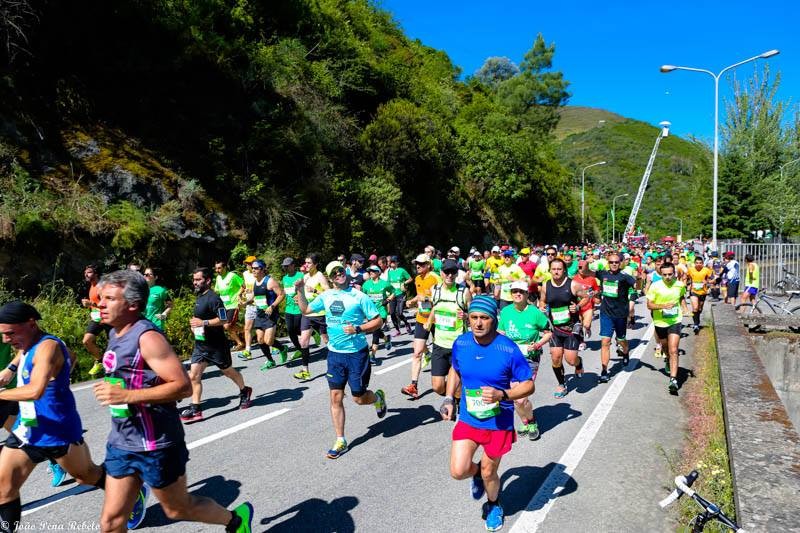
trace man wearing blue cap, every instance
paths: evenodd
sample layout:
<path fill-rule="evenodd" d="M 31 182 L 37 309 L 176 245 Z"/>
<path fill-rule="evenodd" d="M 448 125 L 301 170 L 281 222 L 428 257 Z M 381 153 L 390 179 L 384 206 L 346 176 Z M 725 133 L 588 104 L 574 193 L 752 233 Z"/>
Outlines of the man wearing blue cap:
<path fill-rule="evenodd" d="M 469 304 L 468 315 L 471 331 L 459 336 L 454 342 L 452 352 L 452 365 L 447 381 L 447 394 L 440 410 L 445 421 L 453 418 L 455 393 L 460 387 L 459 419 L 453 431 L 450 465 L 451 476 L 455 479 L 471 479 L 471 495 L 478 501 L 486 492 L 487 500 L 481 509 L 487 531 L 496 531 L 503 527 L 504 513 L 499 501 L 500 482 L 498 469 L 502 456 L 508 452 L 516 439 L 514 428 L 514 400 L 528 397 L 533 391 L 532 372 L 518 346 L 509 338 L 497 332 L 497 302 L 489 295 L 478 295 Z M 473 458 L 479 446 L 483 447 L 484 453 L 479 464 L 474 462 Z"/>

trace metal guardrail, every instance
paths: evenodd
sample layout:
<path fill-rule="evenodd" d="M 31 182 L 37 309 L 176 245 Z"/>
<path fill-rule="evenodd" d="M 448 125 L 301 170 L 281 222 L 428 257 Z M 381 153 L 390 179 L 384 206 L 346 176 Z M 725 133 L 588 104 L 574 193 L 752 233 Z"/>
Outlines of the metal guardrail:
<path fill-rule="evenodd" d="M 728 251 L 733 251 L 742 268 L 742 281 L 739 289 L 744 290 L 745 263 L 743 258 L 748 254 L 753 255 L 755 262 L 760 266 L 760 287 L 770 292 L 777 282 L 783 280 L 785 276 L 783 269 L 785 268 L 796 274 L 800 274 L 800 244 L 777 243 L 773 244 L 749 243 L 720 243 L 720 256 Z"/>

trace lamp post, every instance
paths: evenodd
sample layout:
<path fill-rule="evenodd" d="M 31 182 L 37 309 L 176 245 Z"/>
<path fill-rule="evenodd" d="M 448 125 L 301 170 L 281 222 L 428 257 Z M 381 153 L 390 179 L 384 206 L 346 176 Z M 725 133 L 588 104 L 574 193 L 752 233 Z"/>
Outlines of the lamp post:
<path fill-rule="evenodd" d="M 751 61 L 772 57 L 780 53 L 778 49 L 773 49 L 726 67 L 717 74 L 705 69 L 670 65 L 662 65 L 659 70 L 663 73 L 667 73 L 676 70 L 682 70 L 705 73 L 710 75 L 714 80 L 715 85 L 714 104 L 714 144 L 713 153 L 714 157 L 713 172 L 713 196 L 712 219 L 712 244 L 713 250 L 717 250 L 717 212 L 718 190 L 718 135 L 719 113 L 719 80 L 723 73 L 731 69 Z"/>
<path fill-rule="evenodd" d="M 615 242 L 615 203 L 617 198 L 625 197 L 630 195 L 627 193 L 619 195 L 618 195 L 613 198 L 612 203 L 612 209 L 611 213 L 612 219 L 612 242 Z"/>
<path fill-rule="evenodd" d="M 606 217 L 606 222 L 605 241 L 603 242 L 609 243 L 608 239 L 609 219 L 609 213 L 607 210 Z"/>
<path fill-rule="evenodd" d="M 784 164 L 780 166 L 780 173 L 781 181 L 783 181 L 783 171 L 784 167 L 788 166 L 799 161 L 800 161 L 800 158 L 798 158 Z"/>
<path fill-rule="evenodd" d="M 678 242 L 681 242 L 682 240 L 683 233 L 682 228 L 682 218 L 672 215 L 666 218 L 669 219 L 674 219 L 678 221 L 679 221 L 679 227 Z"/>
<path fill-rule="evenodd" d="M 585 171 L 589 168 L 595 166 L 601 165 L 605 165 L 607 161 L 601 161 L 586 166 L 582 168 L 581 187 L 581 241 L 585 243 Z"/>

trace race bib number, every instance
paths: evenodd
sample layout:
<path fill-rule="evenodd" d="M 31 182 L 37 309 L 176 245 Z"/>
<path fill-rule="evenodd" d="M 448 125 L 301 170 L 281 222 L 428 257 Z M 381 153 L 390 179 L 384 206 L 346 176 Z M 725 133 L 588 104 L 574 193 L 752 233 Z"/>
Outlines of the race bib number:
<path fill-rule="evenodd" d="M 402 282 L 397 281 L 395 282 L 391 282 L 391 286 L 397 291 L 401 291 L 403 287 L 403 286 Z"/>
<path fill-rule="evenodd" d="M 485 419 L 493 417 L 499 414 L 501 410 L 499 402 L 487 403 L 482 400 L 482 389 L 466 389 L 466 397 L 467 409 L 469 413 L 479 419 Z"/>
<path fill-rule="evenodd" d="M 198 326 L 200 327 L 193 327 L 192 329 L 193 335 L 195 340 L 201 341 L 205 341 L 205 330 L 203 326 Z"/>
<path fill-rule="evenodd" d="M 20 420 L 21 424 L 27 427 L 34 427 L 38 426 L 37 415 L 34 401 L 19 401 Z"/>
<path fill-rule="evenodd" d="M 663 309 L 662 312 L 662 316 L 665 318 L 673 318 L 678 316 L 680 311 L 680 307 L 676 305 L 668 309 Z"/>
<path fill-rule="evenodd" d="M 568 323 L 570 319 L 569 306 L 553 308 L 552 307 L 551 312 L 554 325 L 562 325 Z"/>
<path fill-rule="evenodd" d="M 285 294 L 290 297 L 295 295 L 296 293 L 296 289 L 294 285 L 290 285 L 292 286 L 285 287 L 284 290 Z"/>
<path fill-rule="evenodd" d="M 614 298 L 618 297 L 618 281 L 613 281 L 607 280 L 603 282 L 603 293 L 602 291 L 603 296 Z"/>
<path fill-rule="evenodd" d="M 431 301 L 427 300 L 422 300 L 419 304 L 419 310 L 420 314 L 428 314 L 430 313 L 432 309 L 432 305 Z"/>
<path fill-rule="evenodd" d="M 453 331 L 456 329 L 456 323 L 457 319 L 456 315 L 450 313 L 437 311 L 435 314 L 435 321 L 436 327 L 446 330 Z"/>
<path fill-rule="evenodd" d="M 267 300 L 267 296 L 265 295 L 258 295 L 254 297 L 254 304 L 260 309 L 265 309 L 268 307 Z"/>
<path fill-rule="evenodd" d="M 92 309 L 90 312 L 90 316 L 91 320 L 98 323 L 101 321 L 101 317 L 100 310 L 96 309 Z"/>
<path fill-rule="evenodd" d="M 704 283 L 702 282 L 693 282 L 692 285 L 693 290 L 695 291 L 699 291 L 703 290 L 704 287 Z"/>
<path fill-rule="evenodd" d="M 375 303 L 378 304 L 382 299 L 382 294 L 380 293 L 373 293 L 368 295 L 371 300 Z"/>

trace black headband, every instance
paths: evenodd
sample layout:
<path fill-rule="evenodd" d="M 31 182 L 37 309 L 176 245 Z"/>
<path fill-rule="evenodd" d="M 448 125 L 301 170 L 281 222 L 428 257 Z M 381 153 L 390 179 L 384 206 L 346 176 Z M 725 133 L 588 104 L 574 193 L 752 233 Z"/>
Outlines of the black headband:
<path fill-rule="evenodd" d="M 11 324 L 17 324 L 26 322 L 30 319 L 40 320 L 41 317 L 38 311 L 31 305 L 21 301 L 17 300 L 8 303 L 0 308 L 0 323 Z"/>

